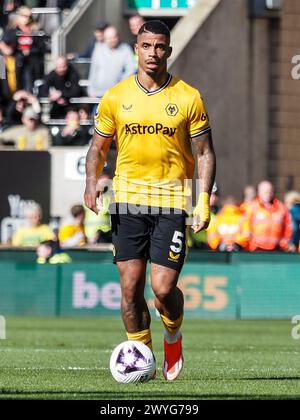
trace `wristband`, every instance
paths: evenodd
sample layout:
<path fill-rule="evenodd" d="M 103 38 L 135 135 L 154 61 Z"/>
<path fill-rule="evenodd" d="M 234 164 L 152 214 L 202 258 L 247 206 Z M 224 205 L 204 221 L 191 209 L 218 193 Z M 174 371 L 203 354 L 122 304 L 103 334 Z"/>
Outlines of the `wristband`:
<path fill-rule="evenodd" d="M 209 222 L 210 220 L 210 195 L 206 192 L 201 192 L 199 196 L 198 202 L 196 207 L 194 210 L 194 216 L 198 216 L 202 222 Z"/>

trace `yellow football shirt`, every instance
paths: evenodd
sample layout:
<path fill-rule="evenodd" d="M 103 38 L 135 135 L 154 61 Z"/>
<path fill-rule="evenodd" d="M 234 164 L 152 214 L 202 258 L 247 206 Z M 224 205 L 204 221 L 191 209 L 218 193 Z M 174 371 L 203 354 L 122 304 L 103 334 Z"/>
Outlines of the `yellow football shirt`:
<path fill-rule="evenodd" d="M 86 244 L 86 241 L 84 229 L 82 226 L 75 225 L 70 222 L 69 224 L 66 224 L 61 227 L 59 231 L 59 240 L 62 246 L 69 246 L 71 247 L 82 246 Z"/>
<path fill-rule="evenodd" d="M 41 242 L 49 240 L 54 240 L 55 236 L 53 232 L 48 225 L 43 224 L 35 227 L 25 226 L 18 229 L 13 236 L 12 241 L 12 246 L 20 246 L 29 247 L 38 246 Z"/>
<path fill-rule="evenodd" d="M 192 152 L 191 138 L 199 136 L 210 131 L 209 119 L 202 99 L 198 90 L 190 86 L 181 80 L 170 75 L 165 83 L 160 89 L 151 92 L 146 90 L 140 83 L 136 75 L 121 82 L 107 91 L 100 102 L 95 119 L 95 131 L 105 137 L 115 137 L 118 152 L 115 177 L 113 181 L 116 202 L 159 207 L 186 209 L 188 200 L 191 196 L 191 181 L 193 177 L 195 164 Z"/>

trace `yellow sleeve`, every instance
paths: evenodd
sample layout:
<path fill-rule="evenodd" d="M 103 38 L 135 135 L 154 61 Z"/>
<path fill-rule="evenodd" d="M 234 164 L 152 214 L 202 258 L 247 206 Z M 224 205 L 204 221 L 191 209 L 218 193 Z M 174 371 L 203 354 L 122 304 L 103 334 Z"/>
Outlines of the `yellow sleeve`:
<path fill-rule="evenodd" d="M 211 130 L 209 120 L 208 114 L 203 100 L 201 97 L 199 92 L 197 91 L 193 101 L 189 110 L 188 124 L 189 132 L 190 137 L 193 138 L 199 136 L 208 132 Z"/>
<path fill-rule="evenodd" d="M 60 242 L 64 242 L 65 241 L 71 237 L 75 234 L 77 233 L 75 227 L 71 225 L 65 225 L 61 227 L 59 231 L 59 240 Z"/>
<path fill-rule="evenodd" d="M 20 228 L 13 234 L 12 241 L 12 245 L 16 247 L 19 246 L 21 246 L 23 241 L 23 230 L 24 229 Z"/>
<path fill-rule="evenodd" d="M 49 240 L 55 240 L 55 236 L 54 233 L 48 225 L 44 225 L 42 226 L 41 235 L 41 242 Z"/>
<path fill-rule="evenodd" d="M 114 115 L 114 111 L 115 105 L 113 102 L 112 97 L 108 91 L 103 97 L 100 102 L 95 116 L 94 123 L 94 128 L 97 133 L 102 136 L 107 137 L 111 137 L 115 134 L 116 128 Z"/>

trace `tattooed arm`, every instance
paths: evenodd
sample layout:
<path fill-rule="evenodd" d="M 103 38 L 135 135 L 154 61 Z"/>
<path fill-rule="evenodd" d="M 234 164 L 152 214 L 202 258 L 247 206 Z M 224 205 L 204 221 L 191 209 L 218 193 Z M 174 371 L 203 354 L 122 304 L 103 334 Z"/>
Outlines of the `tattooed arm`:
<path fill-rule="evenodd" d="M 214 150 L 211 132 L 192 139 L 196 158 L 196 163 L 198 171 L 198 175 L 200 186 L 200 194 L 197 203 L 193 229 L 195 233 L 197 233 L 207 228 L 209 224 L 210 217 L 209 200 L 215 179 L 216 171 L 216 158 Z"/>
<path fill-rule="evenodd" d="M 110 138 L 104 137 L 95 132 L 93 136 L 92 143 L 87 154 L 86 161 L 86 187 L 84 197 L 85 202 L 86 206 L 97 214 L 98 212 L 96 204 L 96 200 L 99 193 L 97 190 L 97 183 L 100 175 L 104 167 L 112 139 Z"/>

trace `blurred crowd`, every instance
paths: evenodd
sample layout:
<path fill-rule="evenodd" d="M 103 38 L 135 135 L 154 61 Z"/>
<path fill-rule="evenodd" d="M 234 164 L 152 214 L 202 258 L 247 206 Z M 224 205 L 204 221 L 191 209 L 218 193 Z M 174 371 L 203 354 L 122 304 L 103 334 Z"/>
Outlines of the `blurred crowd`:
<path fill-rule="evenodd" d="M 48 39 L 52 29 L 57 27 L 56 18 L 61 22 L 65 13 L 73 6 L 74 0 L 0 0 L 0 51 L 5 63 L 6 78 L 0 81 L 0 148 L 10 147 L 19 150 L 44 150 L 54 146 L 84 146 L 90 143 L 93 131 L 93 117 L 96 106 L 107 89 L 136 72 L 137 62 L 133 47 L 140 27 L 145 20 L 139 15 L 130 17 L 127 21 L 132 37 L 123 43 L 117 29 L 106 21 L 99 21 L 95 27 L 93 35 L 82 52 L 72 52 L 57 58 L 54 69 L 45 74 L 45 55 L 50 52 Z M 272 184 L 265 180 L 256 187 L 248 185 L 245 189 L 243 202 L 239 202 L 233 197 L 224 197 L 222 201 L 216 185 L 211 198 L 211 221 L 207 231 L 194 234 L 191 229 L 188 240 L 189 247 L 200 250 L 213 250 L 223 252 L 235 252 L 239 251 L 258 252 L 280 251 L 285 252 L 299 252 L 300 224 L 300 193 L 293 191 L 287 193 L 283 202 L 276 198 Z M 38 248 L 38 262 L 68 262 L 69 258 L 63 249 L 111 242 L 111 233 L 109 211 L 109 196 L 105 196 L 102 210 L 97 216 L 81 204 L 74 205 L 67 220 L 61 220 L 55 227 L 42 224 L 42 210 L 38 204 L 27 209 L 23 226 L 15 231 L 10 241 L 14 247 L 33 246 Z M 32 14 L 35 7 L 57 7 L 60 12 L 57 17 Z M 84 76 L 75 68 L 79 60 L 85 60 L 86 68 Z M 103 173 L 101 181 L 106 182 L 109 174 Z M 46 115 L 44 104 L 48 106 Z"/>
<path fill-rule="evenodd" d="M 257 188 L 253 186 L 246 186 L 244 193 L 244 200 L 240 203 L 233 197 L 226 197 L 221 202 L 216 185 L 211 196 L 211 221 L 207 230 L 196 234 L 190 229 L 188 244 L 190 248 L 200 251 L 237 252 L 278 252 L 295 253 L 300 252 L 300 193 L 293 191 L 286 193 L 284 202 L 282 202 L 274 195 L 273 185 L 268 181 L 262 181 Z M 81 204 L 77 204 L 72 207 L 68 218 L 59 222 L 54 228 L 41 223 L 42 217 L 42 211 L 38 203 L 26 209 L 24 225 L 15 231 L 11 239 L 11 245 L 18 247 L 37 247 L 40 262 L 47 262 L 50 257 L 57 253 L 65 258 L 64 248 L 80 248 L 93 245 L 111 243 L 111 230 L 109 208 L 111 195 L 107 192 L 103 197 L 102 208 L 98 216 Z M 104 173 L 99 180 L 104 187 L 109 180 L 109 175 Z"/>
<path fill-rule="evenodd" d="M 275 196 L 273 184 L 268 181 L 262 181 L 256 189 L 254 186 L 247 186 L 244 191 L 244 200 L 240 203 L 233 197 L 229 196 L 224 198 L 221 203 L 217 190 L 212 193 L 211 200 L 211 221 L 207 231 L 196 234 L 190 233 L 189 245 L 194 248 L 208 250 L 208 249 L 224 252 L 237 252 L 241 251 L 254 252 L 299 252 L 300 216 L 300 194 L 295 191 L 291 191 L 286 194 L 283 203 Z"/>
<path fill-rule="evenodd" d="M 55 8 L 59 9 L 59 15 L 64 14 L 70 10 L 76 0 L 0 0 L 0 29 L 4 29 L 9 26 L 14 19 L 18 9 L 22 6 L 26 6 L 31 9 L 36 8 Z M 39 18 L 43 22 L 43 26 L 47 26 L 44 14 Z M 59 16 L 60 22 L 63 17 Z"/>
<path fill-rule="evenodd" d="M 37 249 L 37 262 L 40 264 L 49 263 L 54 264 L 71 262 L 71 259 L 66 250 L 72 248 L 81 248 L 101 244 L 111 244 L 111 229 L 109 209 L 110 200 L 110 196 L 107 192 L 103 197 L 102 204 L 102 208 L 97 215 L 81 204 L 76 204 L 71 207 L 69 216 L 61 220 L 54 219 L 49 225 L 42 223 L 43 214 L 41 206 L 37 203 L 32 203 L 25 208 L 24 215 L 24 220 L 22 220 L 20 226 L 14 231 L 12 236 L 5 245 L 20 248 L 28 247 Z M 99 185 L 105 186 L 109 179 L 109 175 L 104 171 L 99 181 Z"/>
<path fill-rule="evenodd" d="M 0 25 L 0 53 L 4 58 L 6 78 L 0 81 L 0 148 L 8 147 L 20 150 L 44 150 L 52 146 L 84 146 L 90 143 L 93 132 L 93 116 L 97 105 L 107 89 L 136 72 L 137 62 L 133 47 L 137 33 L 144 20 L 139 16 L 130 17 L 128 23 L 132 36 L 126 43 L 121 40 L 117 28 L 104 21 L 99 21 L 94 29 L 93 37 L 82 52 L 73 52 L 57 58 L 54 69 L 45 74 L 45 57 L 51 47 L 45 26 L 50 26 L 42 15 L 35 16 L 33 7 L 57 6 L 62 12 L 71 7 L 74 2 L 61 0 L 43 1 L 32 0 L 14 1 L 7 0 L 0 3 L 2 11 Z M 85 58 L 86 69 L 84 77 L 78 70 L 77 63 Z"/>

